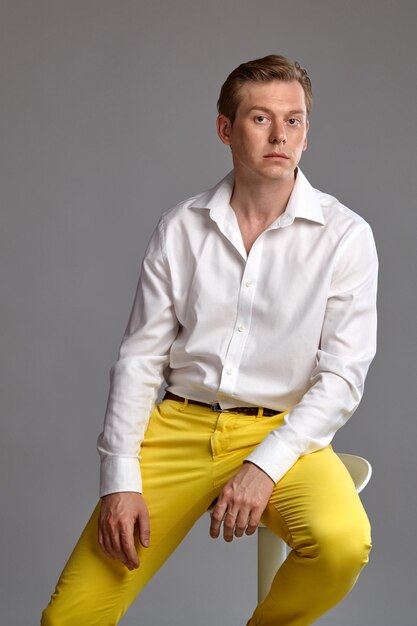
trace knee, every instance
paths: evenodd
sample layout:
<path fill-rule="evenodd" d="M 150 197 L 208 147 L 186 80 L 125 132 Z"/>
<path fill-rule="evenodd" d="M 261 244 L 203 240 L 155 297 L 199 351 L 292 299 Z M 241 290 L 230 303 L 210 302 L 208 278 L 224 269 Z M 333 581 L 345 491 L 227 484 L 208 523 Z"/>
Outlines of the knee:
<path fill-rule="evenodd" d="M 349 574 L 359 573 L 369 561 L 369 556 L 372 546 L 370 533 L 364 532 L 362 528 L 355 528 L 348 528 L 343 532 L 338 532 L 334 533 L 335 536 L 330 537 L 325 545 L 325 557 L 331 568 L 337 571 L 345 571 Z"/>
<path fill-rule="evenodd" d="M 327 572 L 332 576 L 338 575 L 343 577 L 344 573 L 349 578 L 353 575 L 357 575 L 365 566 L 369 561 L 369 554 L 372 548 L 371 532 L 368 520 L 361 524 L 354 524 L 346 523 L 342 525 L 331 525 L 320 529 L 315 535 L 314 541 L 305 549 L 305 556 L 319 559 L 323 570 Z"/>

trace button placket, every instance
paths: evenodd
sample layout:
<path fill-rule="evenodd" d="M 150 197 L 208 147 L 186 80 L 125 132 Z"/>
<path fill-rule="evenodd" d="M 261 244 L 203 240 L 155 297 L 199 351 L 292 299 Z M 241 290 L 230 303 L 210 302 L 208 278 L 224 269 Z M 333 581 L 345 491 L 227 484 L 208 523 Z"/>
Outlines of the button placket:
<path fill-rule="evenodd" d="M 236 319 L 232 334 L 226 354 L 219 390 L 219 394 L 225 394 L 232 396 L 235 388 L 241 360 L 242 358 L 251 322 L 255 291 L 254 287 L 259 270 L 261 260 L 263 243 L 263 236 L 254 243 L 246 263 L 240 286 Z M 230 396 L 229 406 L 233 406 L 233 398 Z M 222 406 L 228 404 L 226 403 L 221 403 Z"/>

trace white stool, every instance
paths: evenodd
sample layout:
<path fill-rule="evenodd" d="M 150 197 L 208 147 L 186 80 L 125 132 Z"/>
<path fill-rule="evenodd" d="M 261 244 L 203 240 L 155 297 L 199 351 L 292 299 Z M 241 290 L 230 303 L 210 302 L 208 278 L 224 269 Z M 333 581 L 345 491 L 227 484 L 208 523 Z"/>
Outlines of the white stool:
<path fill-rule="evenodd" d="M 285 560 L 287 556 L 287 544 L 279 537 L 262 524 L 260 524 L 257 531 L 258 569 L 258 602 L 263 601 L 269 590 L 276 572 Z M 372 472 L 372 468 L 369 462 L 365 459 L 355 455 L 342 453 L 337 454 L 348 470 L 352 478 L 358 494 L 362 491 L 368 483 L 371 477 Z"/>

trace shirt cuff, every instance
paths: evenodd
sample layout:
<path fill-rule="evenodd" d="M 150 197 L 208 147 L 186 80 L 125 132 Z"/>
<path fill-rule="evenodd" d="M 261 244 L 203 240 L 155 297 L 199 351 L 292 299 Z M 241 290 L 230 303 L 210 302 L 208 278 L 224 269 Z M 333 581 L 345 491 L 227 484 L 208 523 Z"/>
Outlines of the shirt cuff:
<path fill-rule="evenodd" d="M 100 470 L 100 497 L 117 492 L 125 492 L 129 491 L 142 493 L 142 483 L 139 460 L 135 458 L 109 456 L 101 461 Z"/>
<path fill-rule="evenodd" d="M 276 483 L 280 480 L 299 458 L 299 455 L 289 448 L 286 444 L 271 433 L 269 433 L 264 439 L 244 460 L 252 462 L 269 475 L 272 480 Z"/>

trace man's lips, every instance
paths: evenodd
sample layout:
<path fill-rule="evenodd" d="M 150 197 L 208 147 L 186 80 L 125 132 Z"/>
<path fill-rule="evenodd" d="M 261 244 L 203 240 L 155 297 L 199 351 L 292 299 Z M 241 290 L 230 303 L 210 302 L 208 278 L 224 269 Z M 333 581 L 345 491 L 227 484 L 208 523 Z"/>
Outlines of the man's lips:
<path fill-rule="evenodd" d="M 280 158 L 289 159 L 288 155 L 286 153 L 280 152 L 274 152 L 272 153 L 271 153 L 264 155 L 264 158 Z"/>

